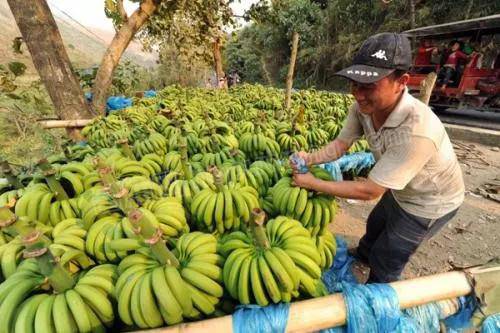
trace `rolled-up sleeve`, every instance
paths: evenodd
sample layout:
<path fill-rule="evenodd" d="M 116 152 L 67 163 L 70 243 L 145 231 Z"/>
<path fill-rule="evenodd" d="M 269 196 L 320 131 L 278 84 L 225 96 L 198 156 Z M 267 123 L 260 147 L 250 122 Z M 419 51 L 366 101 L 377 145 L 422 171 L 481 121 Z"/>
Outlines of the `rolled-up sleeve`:
<path fill-rule="evenodd" d="M 382 155 L 369 174 L 368 178 L 379 185 L 389 189 L 398 190 L 404 189 L 407 185 L 422 169 L 436 151 L 436 147 L 431 139 L 423 137 L 417 137 L 413 136 L 399 144 L 391 145 Z"/>
<path fill-rule="evenodd" d="M 360 138 L 363 134 L 363 130 L 362 125 L 358 118 L 356 105 L 355 104 L 351 106 L 343 126 L 337 138 L 337 139 L 341 140 L 346 143 L 350 147 L 353 142 Z"/>

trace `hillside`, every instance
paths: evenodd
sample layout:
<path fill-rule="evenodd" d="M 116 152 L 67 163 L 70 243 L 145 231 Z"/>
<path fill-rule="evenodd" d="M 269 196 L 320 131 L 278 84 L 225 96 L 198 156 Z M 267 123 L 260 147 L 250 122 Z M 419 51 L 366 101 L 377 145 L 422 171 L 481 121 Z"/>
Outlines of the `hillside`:
<path fill-rule="evenodd" d="M 99 64 L 107 46 L 105 42 L 109 43 L 113 37 L 113 33 L 105 31 L 93 31 L 100 39 L 86 31 L 75 23 L 66 18 L 57 16 L 57 13 L 53 13 L 54 15 L 68 53 L 71 60 L 75 68 L 85 68 L 97 65 Z M 14 60 L 23 62 L 28 66 L 27 75 L 37 75 L 31 60 L 25 44 L 22 48 L 24 54 L 20 55 L 16 54 L 11 49 L 13 37 L 21 36 L 6 0 L 0 0 L 0 32 L 0 64 L 4 64 Z M 142 52 L 139 43 L 135 42 L 130 45 L 125 54 L 124 58 L 129 59 L 140 65 L 150 67 L 155 65 L 156 55 L 148 53 Z"/>

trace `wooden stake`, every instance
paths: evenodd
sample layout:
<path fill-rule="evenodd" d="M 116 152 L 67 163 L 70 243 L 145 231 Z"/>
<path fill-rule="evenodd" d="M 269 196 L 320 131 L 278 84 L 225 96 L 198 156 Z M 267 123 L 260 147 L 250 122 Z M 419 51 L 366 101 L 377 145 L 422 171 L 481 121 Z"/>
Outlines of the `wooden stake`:
<path fill-rule="evenodd" d="M 80 128 L 84 127 L 93 121 L 93 119 L 78 119 L 76 120 L 52 120 L 40 121 L 38 122 L 40 126 L 46 129 L 59 128 Z"/>
<path fill-rule="evenodd" d="M 401 309 L 413 307 L 432 302 L 447 300 L 470 294 L 472 289 L 464 272 L 457 271 L 395 282 L 390 284 L 395 290 L 398 296 Z M 290 307 L 288 322 L 286 332 L 311 332 L 333 327 L 344 325 L 346 321 L 346 308 L 341 292 L 333 295 L 292 303 Z M 147 331 L 151 333 L 177 333 L 232 332 L 232 315 L 191 323 L 185 323 L 170 327 Z M 456 311 L 457 307 L 452 307 L 447 311 L 450 316 L 452 311 Z"/>
<path fill-rule="evenodd" d="M 291 104 L 291 92 L 293 84 L 293 78 L 298 49 L 299 39 L 299 34 L 294 31 L 292 37 L 292 46 L 290 62 L 287 75 L 286 81 L 285 104 L 285 109 L 289 111 Z"/>

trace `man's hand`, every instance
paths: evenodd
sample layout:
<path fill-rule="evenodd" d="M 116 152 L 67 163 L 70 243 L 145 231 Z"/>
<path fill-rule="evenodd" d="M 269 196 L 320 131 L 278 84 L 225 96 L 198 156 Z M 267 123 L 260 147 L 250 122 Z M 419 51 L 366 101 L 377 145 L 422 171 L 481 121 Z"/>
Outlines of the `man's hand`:
<path fill-rule="evenodd" d="M 299 187 L 311 190 L 316 190 L 315 186 L 318 184 L 319 179 L 315 178 L 310 172 L 304 174 L 294 173 L 293 178 L 293 182 L 291 183 L 295 186 L 299 186 Z"/>
<path fill-rule="evenodd" d="M 308 160 L 310 155 L 309 153 L 302 151 L 301 151 L 291 155 L 289 159 L 290 160 L 290 164 L 293 170 L 293 173 L 297 173 L 298 172 L 297 167 L 291 160 L 291 158 L 294 154 L 295 155 L 301 158 L 305 161 L 306 166 L 309 166 L 310 164 Z"/>

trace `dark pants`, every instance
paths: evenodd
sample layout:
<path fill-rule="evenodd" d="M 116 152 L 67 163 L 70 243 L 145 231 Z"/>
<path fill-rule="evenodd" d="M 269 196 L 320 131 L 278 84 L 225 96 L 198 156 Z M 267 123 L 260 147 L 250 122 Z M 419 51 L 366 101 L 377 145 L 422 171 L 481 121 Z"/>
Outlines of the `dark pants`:
<path fill-rule="evenodd" d="M 432 237 L 449 221 L 454 217 L 458 210 L 457 209 L 437 219 L 431 219 L 419 217 L 408 213 L 401 208 L 392 195 L 391 191 L 387 191 L 369 215 L 367 222 L 366 233 L 361 239 L 358 246 L 358 254 L 360 258 L 368 263 L 371 269 L 370 277 L 368 282 L 375 282 L 386 283 L 398 280 L 406 264 L 409 260 L 411 255 L 415 252 L 422 242 Z"/>
<path fill-rule="evenodd" d="M 442 67 L 439 73 L 438 74 L 438 82 L 439 82 L 444 85 L 444 84 L 448 85 L 452 82 L 456 75 L 456 70 L 453 68 L 449 67 L 445 66 L 447 67 Z"/>

